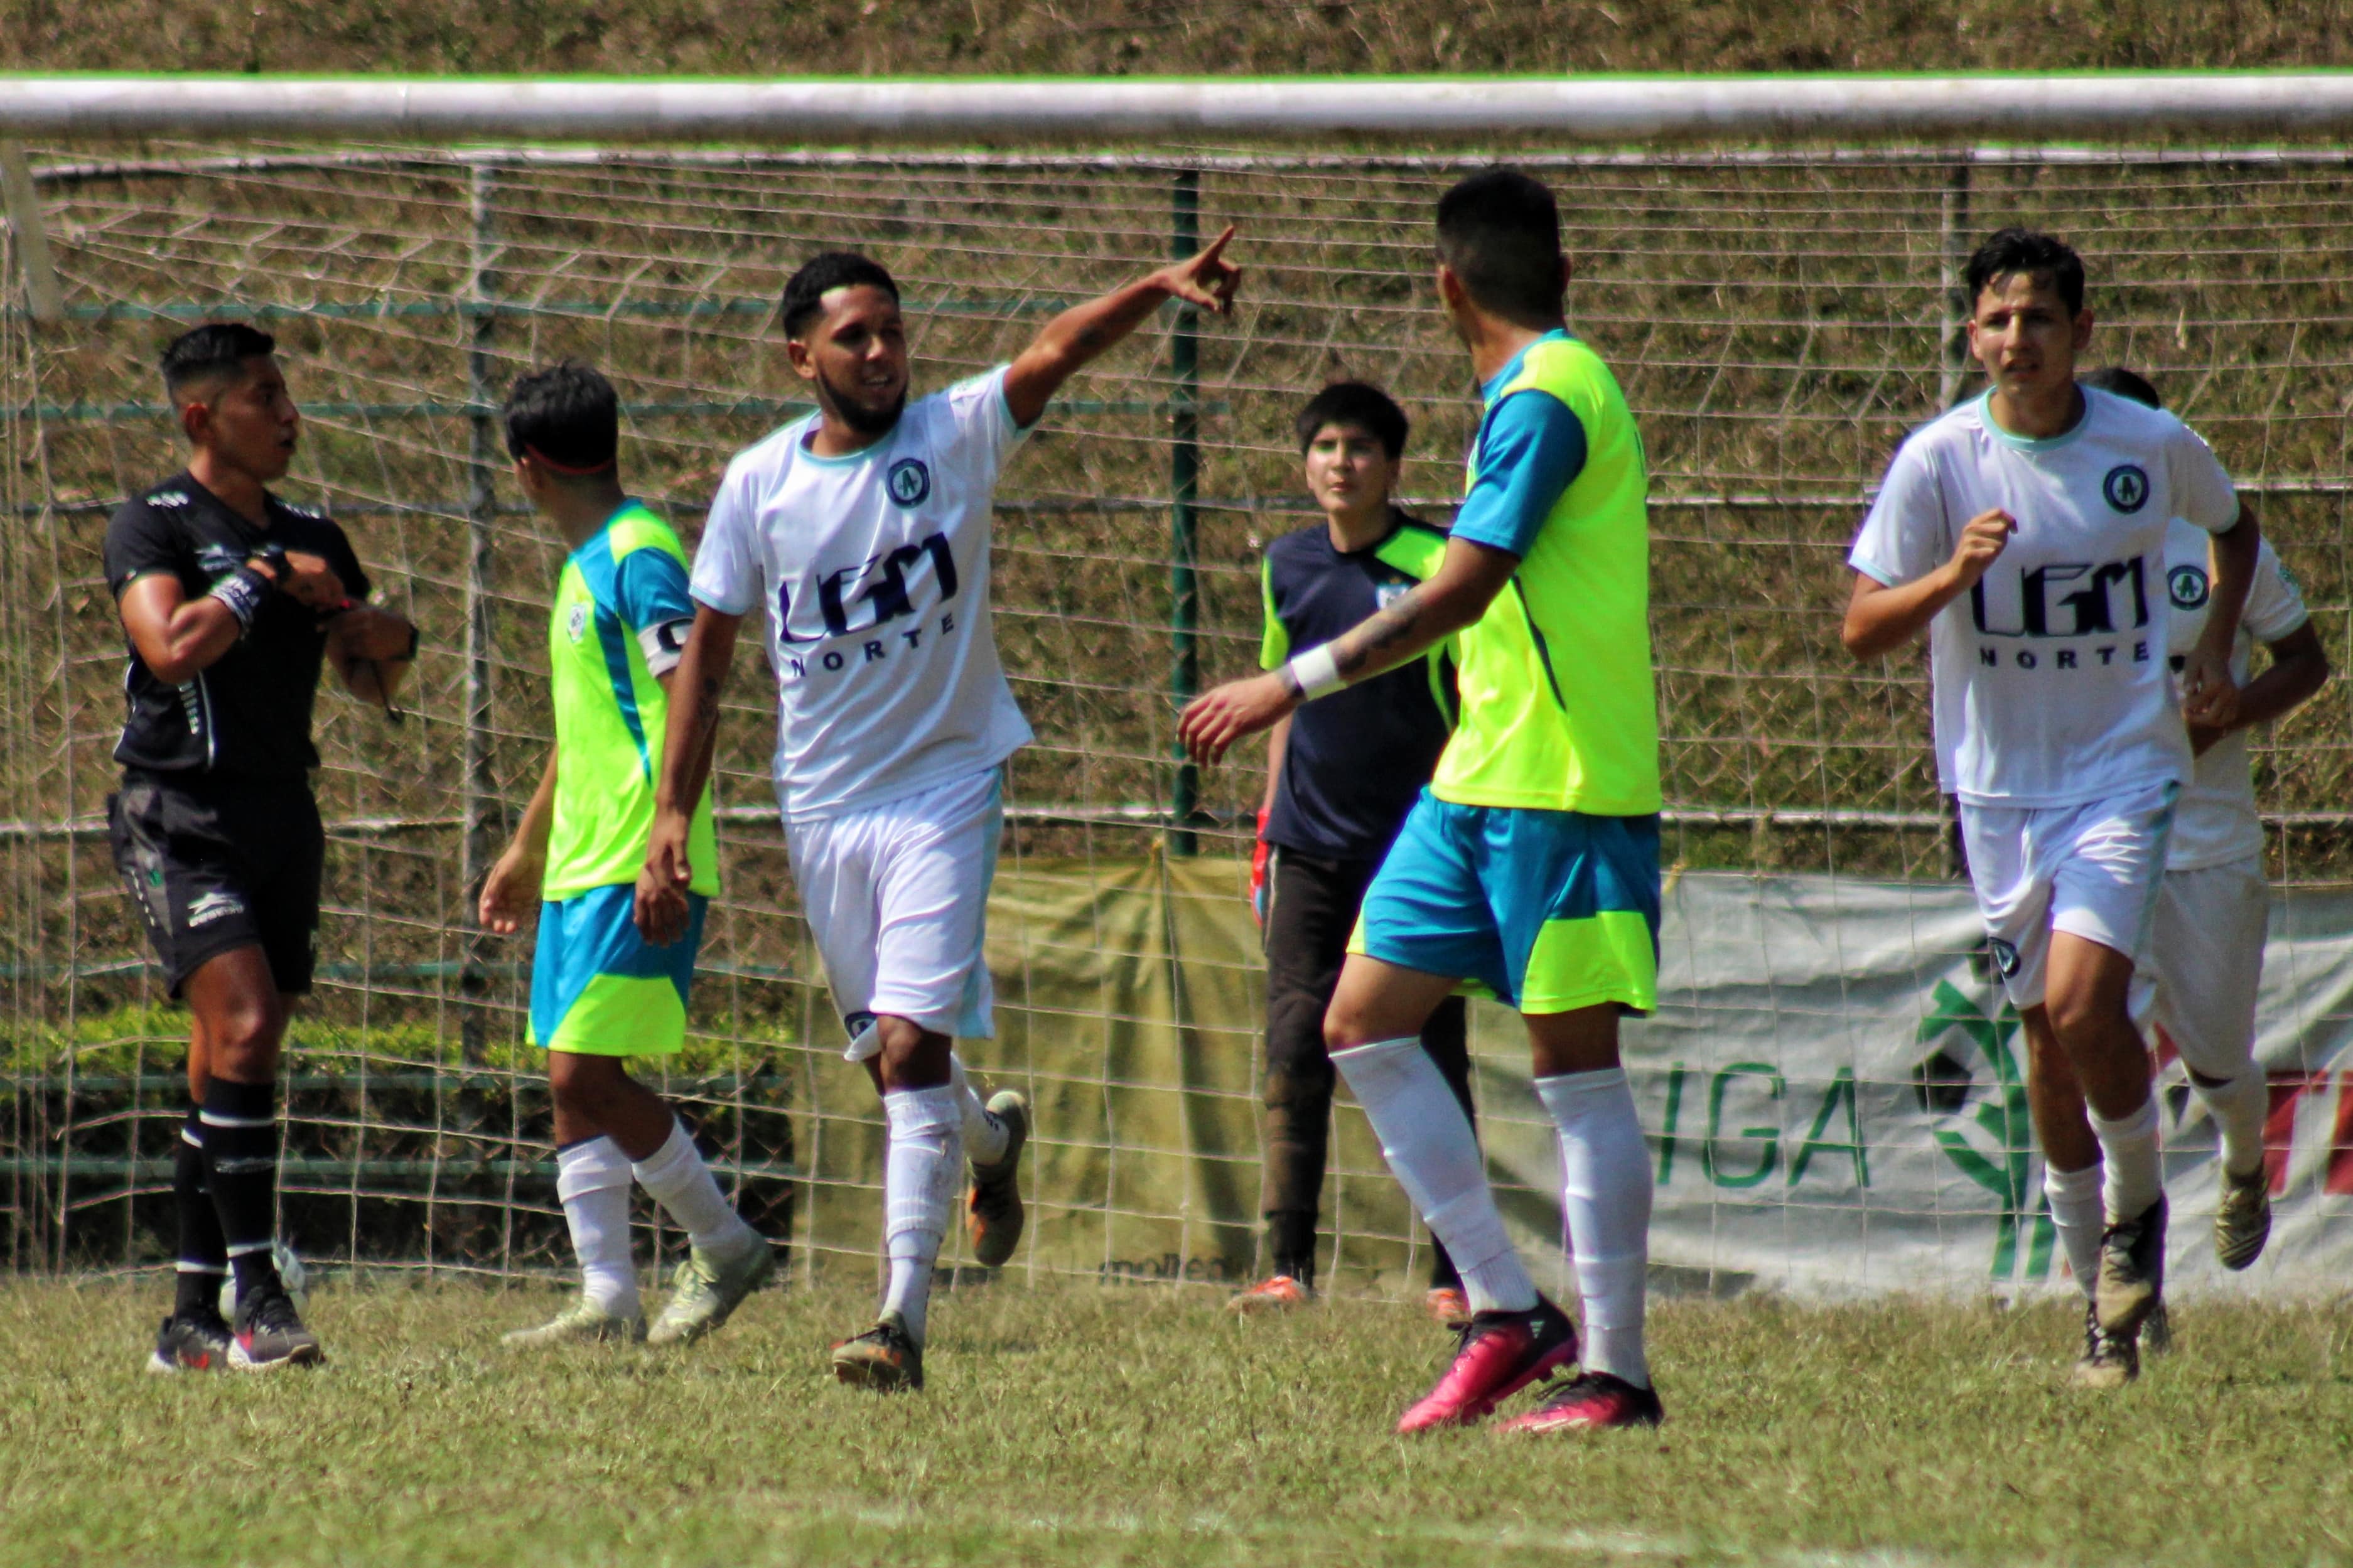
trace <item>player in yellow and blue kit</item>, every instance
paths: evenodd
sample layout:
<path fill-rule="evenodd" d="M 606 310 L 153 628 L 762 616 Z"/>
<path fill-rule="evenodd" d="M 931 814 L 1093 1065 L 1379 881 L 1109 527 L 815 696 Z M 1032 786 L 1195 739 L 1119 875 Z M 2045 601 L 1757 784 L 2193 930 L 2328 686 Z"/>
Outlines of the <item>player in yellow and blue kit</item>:
<path fill-rule="evenodd" d="M 729 1205 L 691 1139 L 662 1100 L 627 1073 L 629 1058 L 674 1055 L 684 1046 L 687 998 L 708 899 L 718 890 L 711 798 L 706 789 L 691 819 L 697 867 L 685 935 L 664 947 L 644 942 L 633 921 L 633 890 L 651 830 L 670 678 L 691 616 L 684 551 L 670 525 L 621 490 L 617 468 L 617 402 L 610 384 L 591 367 L 572 361 L 519 378 L 503 414 L 519 485 L 572 547 L 556 586 L 549 632 L 555 745 L 513 842 L 486 879 L 480 903 L 484 926 L 505 934 L 518 931 L 533 901 L 541 903 L 530 1008 L 531 1038 L 547 1051 L 558 1149 L 558 1189 L 584 1276 L 581 1300 L 549 1323 L 506 1336 L 516 1346 L 621 1338 L 684 1342 L 715 1329 L 774 1268 L 769 1246 Z M 688 1234 L 691 1249 L 662 1316 L 648 1332 L 639 1303 L 628 1228 L 628 1192 L 633 1174 Z"/>
<path fill-rule="evenodd" d="M 1619 1055 L 1619 1018 L 1654 1007 L 1660 904 L 1657 726 L 1648 627 L 1647 474 L 1641 438 L 1614 377 L 1563 321 L 1567 270 L 1553 195 L 1527 174 L 1498 168 L 1461 181 L 1440 200 L 1437 218 L 1439 293 L 1482 381 L 1485 408 L 1470 462 L 1469 488 L 1437 573 L 1337 638 L 1298 653 L 1279 671 L 1216 689 L 1187 708 L 1179 729 L 1192 754 L 1206 762 L 1307 702 L 1406 663 L 1450 636 L 1457 637 L 1460 716 L 1432 778 L 1372 883 L 1324 1025 L 1327 1047 L 1381 1140 L 1389 1164 L 1459 1268 L 1472 1313 L 1450 1371 L 1398 1423 L 1401 1433 L 1479 1421 L 1513 1392 L 1578 1362 L 1578 1335 L 1564 1313 L 1539 1293 L 1507 1237 L 1468 1121 L 1418 1038 L 1426 1019 L 1462 984 L 1519 1009 L 1530 1034 L 1535 1086 L 1560 1136 L 1563 1214 L 1584 1309 L 1583 1375 L 1508 1429 L 1533 1431 L 1656 1424 L 1662 1415 L 1641 1346 L 1651 1178 L 1646 1149 Z"/>

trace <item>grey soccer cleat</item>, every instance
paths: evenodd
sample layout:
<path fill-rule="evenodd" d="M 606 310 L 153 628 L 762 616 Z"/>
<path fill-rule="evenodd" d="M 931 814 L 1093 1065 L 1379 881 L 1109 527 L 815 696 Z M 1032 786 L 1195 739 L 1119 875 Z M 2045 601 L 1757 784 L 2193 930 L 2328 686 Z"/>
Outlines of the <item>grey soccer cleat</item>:
<path fill-rule="evenodd" d="M 2097 1309 L 2087 1301 L 2084 1321 L 2085 1350 L 2072 1370 L 2071 1380 L 2075 1387 L 2094 1390 L 2110 1390 L 2124 1387 L 2139 1375 L 2139 1358 L 2137 1334 L 2112 1334 L 2103 1328 Z"/>
<path fill-rule="evenodd" d="M 562 1313 L 544 1324 L 512 1331 L 501 1335 L 501 1343 L 515 1349 L 534 1349 L 565 1344 L 646 1340 L 648 1330 L 642 1311 L 626 1314 L 608 1311 L 584 1295 Z"/>
<path fill-rule="evenodd" d="M 2246 1269 L 2258 1258 L 2267 1241 L 2272 1223 L 2268 1163 L 2259 1163 L 2253 1173 L 2242 1177 L 2222 1170 L 2214 1224 L 2214 1241 L 2217 1258 L 2225 1268 L 2235 1271 Z"/>
<path fill-rule="evenodd" d="M 775 1271 L 773 1253 L 765 1238 L 754 1236 L 753 1244 L 733 1257 L 694 1246 L 674 1276 L 671 1296 L 647 1333 L 646 1343 L 655 1346 L 683 1344 L 700 1339 L 722 1326 L 748 1296 Z"/>
<path fill-rule="evenodd" d="M 2109 1336 L 2137 1341 L 2138 1331 L 2161 1300 L 2167 1226 L 2167 1199 L 2161 1194 L 2138 1215 L 2109 1225 L 2103 1233 L 2100 1261 L 2094 1299 L 2098 1323 Z"/>
<path fill-rule="evenodd" d="M 968 1235 L 976 1261 L 987 1268 L 1000 1268 L 1013 1258 L 1025 1226 L 1025 1210 L 1018 1185 L 1018 1165 L 1029 1131 L 1029 1109 L 1024 1096 L 1008 1089 L 991 1097 L 985 1109 L 1007 1128 L 1007 1146 L 998 1159 L 987 1164 L 974 1163 L 966 1203 Z"/>

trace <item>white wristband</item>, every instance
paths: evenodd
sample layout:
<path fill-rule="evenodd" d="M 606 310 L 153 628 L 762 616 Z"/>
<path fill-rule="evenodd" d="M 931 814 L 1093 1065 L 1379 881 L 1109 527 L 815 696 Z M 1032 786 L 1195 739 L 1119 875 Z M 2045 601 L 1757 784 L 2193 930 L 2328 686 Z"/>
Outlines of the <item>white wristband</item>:
<path fill-rule="evenodd" d="M 1312 648 L 1290 660 L 1287 668 L 1302 692 L 1303 700 L 1313 700 L 1343 689 L 1348 684 L 1338 671 L 1335 658 L 1328 643 Z"/>

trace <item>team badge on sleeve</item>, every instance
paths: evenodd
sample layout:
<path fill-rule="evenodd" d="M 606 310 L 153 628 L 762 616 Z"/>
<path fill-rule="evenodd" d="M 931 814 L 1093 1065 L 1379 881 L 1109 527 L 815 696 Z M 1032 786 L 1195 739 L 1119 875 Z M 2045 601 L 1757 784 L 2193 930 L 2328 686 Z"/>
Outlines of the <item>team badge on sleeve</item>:
<path fill-rule="evenodd" d="M 2209 595 L 2209 578 L 2204 570 L 2193 564 L 2182 563 L 2173 567 L 2168 574 L 2168 595 L 2173 606 L 2185 611 L 2198 609 L 2206 604 Z"/>

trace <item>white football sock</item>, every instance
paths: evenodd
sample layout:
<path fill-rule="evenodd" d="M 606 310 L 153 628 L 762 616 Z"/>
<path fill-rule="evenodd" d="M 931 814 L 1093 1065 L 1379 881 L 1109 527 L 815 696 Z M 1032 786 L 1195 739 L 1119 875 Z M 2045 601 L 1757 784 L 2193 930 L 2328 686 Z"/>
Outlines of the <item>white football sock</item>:
<path fill-rule="evenodd" d="M 598 1136 L 559 1149 L 557 1189 L 582 1274 L 584 1295 L 603 1311 L 616 1316 L 634 1317 L 641 1310 L 629 1231 L 630 1162 L 608 1136 Z"/>
<path fill-rule="evenodd" d="M 1538 1296 L 1504 1229 L 1470 1122 L 1418 1037 L 1405 1037 L 1331 1053 L 1382 1143 L 1386 1161 L 1434 1236 L 1443 1242 L 1461 1273 L 1472 1311 L 1530 1310 Z"/>
<path fill-rule="evenodd" d="M 1643 1343 L 1648 1229 L 1651 1210 L 1652 1173 L 1625 1071 L 1617 1068 L 1536 1079 L 1534 1087 L 1558 1130 L 1563 1209 L 1583 1308 L 1584 1366 L 1643 1388 L 1650 1383 Z"/>
<path fill-rule="evenodd" d="M 2101 1147 L 2105 1172 L 2104 1200 L 2106 1220 L 2111 1224 L 2136 1218 L 2162 1195 L 2158 1105 L 2153 1094 L 2135 1111 L 2111 1121 L 2087 1108 L 2088 1121 Z"/>
<path fill-rule="evenodd" d="M 2265 1126 L 2270 1102 L 2267 1077 L 2262 1067 L 2251 1065 L 2234 1079 L 2211 1088 L 2192 1079 L 2192 1089 L 2214 1120 L 2220 1136 L 2221 1168 L 2230 1173 L 2245 1176 L 2263 1163 Z"/>
<path fill-rule="evenodd" d="M 2105 1210 L 2103 1193 L 2104 1165 L 2097 1163 L 2074 1172 L 2063 1172 L 2045 1164 L 2043 1186 L 2051 1219 L 2076 1282 L 2088 1298 L 2095 1289 Z"/>
<path fill-rule="evenodd" d="M 966 1158 L 978 1166 L 991 1164 L 1003 1157 L 1009 1136 L 1007 1127 L 986 1110 L 984 1102 L 969 1084 L 966 1068 L 959 1055 L 950 1052 L 951 1086 L 958 1094 L 963 1143 Z"/>
<path fill-rule="evenodd" d="M 733 1208 L 720 1190 L 708 1167 L 681 1124 L 674 1121 L 668 1140 L 650 1158 L 633 1166 L 636 1178 L 686 1233 L 691 1245 L 709 1250 L 730 1251 L 741 1249 L 761 1239 Z"/>
<path fill-rule="evenodd" d="M 889 1091 L 882 1099 L 890 1131 L 885 1172 L 885 1247 L 891 1271 L 882 1310 L 899 1313 L 912 1340 L 920 1347 L 926 1338 L 926 1311 L 932 1270 L 945 1233 L 961 1161 L 962 1095 L 953 1082 L 936 1087 Z"/>

